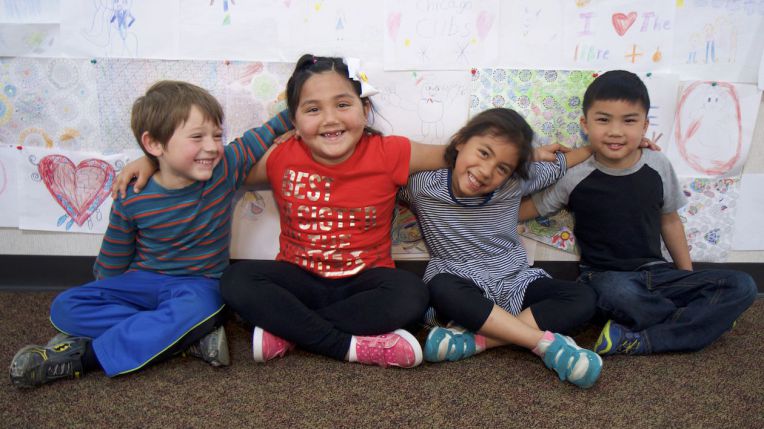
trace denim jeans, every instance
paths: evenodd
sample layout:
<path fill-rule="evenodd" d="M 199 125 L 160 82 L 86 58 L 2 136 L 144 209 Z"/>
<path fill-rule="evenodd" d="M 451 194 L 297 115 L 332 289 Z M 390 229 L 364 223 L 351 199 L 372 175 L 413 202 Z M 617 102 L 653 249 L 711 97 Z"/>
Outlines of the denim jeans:
<path fill-rule="evenodd" d="M 695 351 L 704 348 L 730 329 L 735 321 L 753 302 L 758 290 L 751 276 L 742 272 L 730 270 L 710 270 L 688 271 L 676 269 L 670 264 L 662 263 L 641 268 L 634 271 L 596 271 L 583 266 L 578 280 L 591 286 L 597 293 L 597 308 L 610 318 L 630 330 L 641 334 L 648 353 L 676 351 Z"/>

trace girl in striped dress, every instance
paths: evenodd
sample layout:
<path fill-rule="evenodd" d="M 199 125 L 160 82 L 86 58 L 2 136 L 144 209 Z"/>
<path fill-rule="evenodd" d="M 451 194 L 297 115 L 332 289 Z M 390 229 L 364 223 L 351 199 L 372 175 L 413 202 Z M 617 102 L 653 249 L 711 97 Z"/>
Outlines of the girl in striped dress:
<path fill-rule="evenodd" d="M 400 195 L 416 214 L 431 255 L 424 278 L 430 288 L 431 300 L 427 320 L 430 324 L 448 323 L 447 327 L 435 326 L 430 330 L 425 345 L 424 358 L 431 362 L 460 360 L 493 347 L 510 344 L 526 347 L 543 359 L 547 367 L 554 369 L 562 379 L 584 388 L 592 386 L 599 376 L 602 361 L 595 353 L 578 347 L 572 339 L 558 333 L 570 331 L 588 321 L 595 312 L 595 293 L 587 287 L 571 281 L 554 280 L 541 269 L 529 267 L 517 230 L 520 203 L 522 198 L 555 182 L 564 174 L 568 166 L 581 162 L 591 154 L 587 147 L 563 153 L 557 144 L 542 147 L 534 152 L 532 146 L 533 130 L 518 113 L 510 109 L 496 108 L 479 113 L 455 134 L 446 150 L 447 169 L 419 172 L 412 176 Z"/>

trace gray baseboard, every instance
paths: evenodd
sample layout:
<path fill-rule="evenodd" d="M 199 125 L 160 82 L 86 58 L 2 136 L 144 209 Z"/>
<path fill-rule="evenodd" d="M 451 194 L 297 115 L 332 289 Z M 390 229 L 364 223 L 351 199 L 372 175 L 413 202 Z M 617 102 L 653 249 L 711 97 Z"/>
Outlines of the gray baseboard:
<path fill-rule="evenodd" d="M 0 291 L 30 291 L 61 290 L 93 281 L 92 268 L 96 257 L 82 256 L 24 255 L 0 255 Z M 764 263 L 694 263 L 695 269 L 734 269 L 749 273 L 756 281 L 760 295 L 764 293 Z M 578 271 L 577 263 L 573 261 L 537 261 L 535 266 L 543 269 L 556 278 L 572 280 L 576 278 Z M 426 266 L 426 261 L 396 261 L 397 267 L 422 275 Z"/>

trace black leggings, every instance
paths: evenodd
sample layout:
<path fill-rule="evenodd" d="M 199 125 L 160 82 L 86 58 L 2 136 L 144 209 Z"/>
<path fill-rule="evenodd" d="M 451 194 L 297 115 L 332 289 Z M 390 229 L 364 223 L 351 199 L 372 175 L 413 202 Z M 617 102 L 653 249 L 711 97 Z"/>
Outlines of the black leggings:
<path fill-rule="evenodd" d="M 386 333 L 420 320 L 427 307 L 429 297 L 427 288 L 419 277 L 409 272 L 392 268 L 371 268 L 351 277 L 336 279 L 329 279 L 317 276 L 291 263 L 271 261 L 244 261 L 231 265 L 221 278 L 221 293 L 225 302 L 247 322 L 294 343 L 306 350 L 339 359 L 344 359 L 349 348 L 352 335 L 372 335 Z"/>
<path fill-rule="evenodd" d="M 548 330 L 553 332 L 568 333 L 590 320 L 595 312 L 596 296 L 593 290 L 585 285 L 576 282 L 559 280 L 543 277 L 530 283 L 525 292 L 522 309 L 529 308 L 540 330 Z M 438 274 L 428 283 L 431 297 L 431 305 L 441 321 L 452 321 L 471 331 L 476 332 L 482 327 L 492 310 L 494 303 L 484 295 L 482 290 L 472 281 L 452 274 Z"/>

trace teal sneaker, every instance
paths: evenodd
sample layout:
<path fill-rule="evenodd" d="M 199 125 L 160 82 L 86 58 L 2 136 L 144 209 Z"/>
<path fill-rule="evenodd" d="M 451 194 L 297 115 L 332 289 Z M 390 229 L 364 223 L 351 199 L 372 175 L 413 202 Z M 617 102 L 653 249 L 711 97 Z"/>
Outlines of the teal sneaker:
<path fill-rule="evenodd" d="M 425 343 L 424 354 L 425 360 L 429 362 L 456 361 L 467 358 L 477 353 L 477 349 L 474 334 L 459 328 L 452 327 L 452 328 L 435 327 L 430 330 Z"/>
<path fill-rule="evenodd" d="M 595 344 L 594 351 L 600 355 L 604 356 L 618 354 L 637 355 L 646 354 L 645 346 L 639 333 L 631 332 L 623 326 L 609 319 L 600 334 Z"/>
<path fill-rule="evenodd" d="M 554 370 L 562 381 L 567 381 L 581 388 L 590 388 L 595 384 L 601 372 L 602 364 L 602 360 L 600 356 L 589 350 L 579 347 L 571 338 L 558 334 L 554 334 L 555 339 L 547 348 L 542 359 L 547 367 Z"/>
<path fill-rule="evenodd" d="M 29 345 L 19 350 L 13 358 L 9 370 L 11 383 L 18 387 L 34 387 L 60 379 L 79 378 L 83 373 L 82 358 L 91 339 L 82 337 L 70 337 L 60 338 L 56 336 L 46 346 Z"/>

